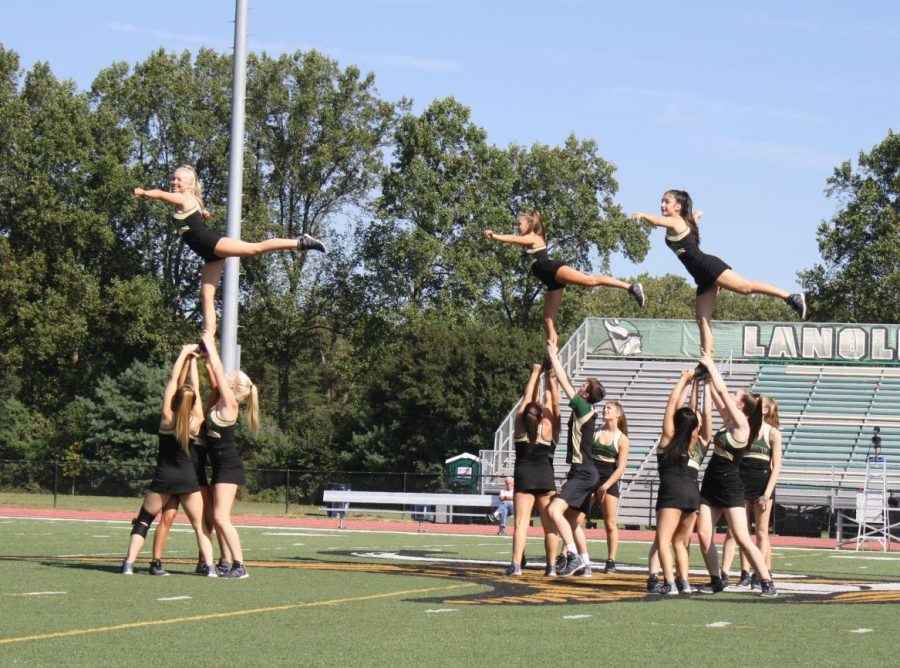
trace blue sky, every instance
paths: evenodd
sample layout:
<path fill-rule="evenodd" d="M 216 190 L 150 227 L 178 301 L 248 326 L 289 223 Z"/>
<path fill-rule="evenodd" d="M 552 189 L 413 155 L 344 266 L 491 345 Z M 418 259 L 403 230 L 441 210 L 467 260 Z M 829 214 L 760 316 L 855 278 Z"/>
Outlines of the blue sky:
<path fill-rule="evenodd" d="M 671 187 L 687 189 L 706 214 L 701 226 L 705 250 L 721 256 L 744 276 L 795 289 L 797 272 L 817 262 L 816 226 L 833 215 L 840 203 L 823 193 L 832 168 L 883 141 L 890 129 L 899 130 L 900 3 L 881 0 L 866 2 L 632 2 L 464 0 L 256 0 L 249 5 L 249 49 L 274 54 L 314 47 L 345 65 L 355 64 L 376 74 L 377 87 L 384 99 L 412 98 L 418 111 L 438 97 L 453 96 L 472 109 L 473 117 L 495 144 L 560 143 L 571 133 L 598 141 L 601 155 L 618 166 L 619 202 L 627 211 L 657 211 L 661 192 Z M 205 46 L 229 52 L 233 38 L 234 3 L 229 0 L 195 0 L 175 4 L 102 0 L 74 2 L 36 0 L 4 6 L 0 42 L 18 53 L 26 71 L 37 61 L 48 61 L 56 75 L 86 88 L 101 69 L 116 61 L 137 62 L 159 47 L 178 52 Z M 685 273 L 656 230 L 649 257 L 639 266 L 615 257 L 612 271 L 618 275 Z"/>

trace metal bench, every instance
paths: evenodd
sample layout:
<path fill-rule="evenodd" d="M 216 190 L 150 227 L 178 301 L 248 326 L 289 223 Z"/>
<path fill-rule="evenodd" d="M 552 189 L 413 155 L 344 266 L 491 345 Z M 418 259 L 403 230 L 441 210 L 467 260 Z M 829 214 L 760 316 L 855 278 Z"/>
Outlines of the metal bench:
<path fill-rule="evenodd" d="M 327 504 L 346 504 L 345 508 L 338 510 L 339 528 L 343 528 L 344 515 L 349 512 L 351 503 L 368 505 L 377 507 L 388 506 L 401 506 L 446 507 L 446 515 L 451 522 L 454 516 L 482 517 L 482 514 L 455 512 L 454 507 L 468 508 L 473 507 L 493 508 L 497 499 L 494 495 L 480 494 L 415 493 L 359 491 L 341 490 L 324 490 L 323 501 Z M 419 514 L 419 531 L 424 531 L 425 511 Z M 382 512 L 405 513 L 409 510 L 383 509 Z"/>

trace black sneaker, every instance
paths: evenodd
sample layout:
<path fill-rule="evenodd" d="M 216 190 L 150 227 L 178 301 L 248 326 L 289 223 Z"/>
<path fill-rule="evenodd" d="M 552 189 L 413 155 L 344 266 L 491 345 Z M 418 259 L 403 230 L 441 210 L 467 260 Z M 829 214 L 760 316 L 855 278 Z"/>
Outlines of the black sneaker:
<path fill-rule="evenodd" d="M 222 576 L 226 573 L 230 571 L 232 567 L 232 563 L 220 560 L 215 566 L 218 576 Z"/>
<path fill-rule="evenodd" d="M 118 569 L 118 573 L 125 575 L 133 575 L 133 564 L 123 560 L 122 566 Z"/>
<path fill-rule="evenodd" d="M 545 567 L 544 576 L 550 577 L 554 577 L 558 574 L 557 573 L 555 566 L 551 565 L 549 565 Z"/>
<path fill-rule="evenodd" d="M 656 589 L 659 584 L 659 580 L 656 574 L 648 576 L 646 583 L 646 589 L 648 593 L 653 593 Z"/>
<path fill-rule="evenodd" d="M 221 574 L 217 577 L 231 579 L 245 579 L 249 577 L 246 567 L 241 562 L 234 562 L 231 568 L 223 574 Z"/>
<path fill-rule="evenodd" d="M 758 573 L 753 572 L 750 578 L 750 590 L 760 589 L 761 583 Z"/>
<path fill-rule="evenodd" d="M 505 527 L 500 527 L 498 530 L 498 535 L 506 535 L 506 531 Z"/>
<path fill-rule="evenodd" d="M 731 586 L 732 589 L 749 589 L 751 586 L 751 581 L 750 572 L 742 570 L 738 582 Z"/>
<path fill-rule="evenodd" d="M 213 578 L 218 577 L 217 567 L 213 564 L 198 564 L 195 570 L 195 574 L 206 577 L 211 577 Z"/>
<path fill-rule="evenodd" d="M 632 283 L 628 289 L 628 293 L 632 296 L 641 308 L 643 308 L 645 304 L 646 300 L 644 291 L 641 283 Z"/>
<path fill-rule="evenodd" d="M 487 513 L 485 516 L 488 521 L 492 523 L 496 523 L 497 522 L 499 518 L 493 513 Z"/>
<path fill-rule="evenodd" d="M 678 591 L 676 587 L 675 583 L 664 582 L 660 584 L 655 588 L 654 593 L 661 595 L 678 595 Z"/>
<path fill-rule="evenodd" d="M 720 577 L 713 577 L 709 584 L 700 586 L 697 590 L 699 593 L 708 594 L 713 594 L 721 592 L 725 590 L 725 584 Z"/>
<path fill-rule="evenodd" d="M 689 595 L 693 593 L 693 591 L 689 581 L 682 579 L 677 578 L 675 582 L 677 590 L 679 594 Z"/>
<path fill-rule="evenodd" d="M 707 368 L 702 364 L 698 364 L 694 371 L 693 380 L 702 381 L 706 381 L 709 377 L 709 372 Z"/>
<path fill-rule="evenodd" d="M 163 569 L 162 565 L 160 560 L 152 560 L 150 563 L 149 574 L 155 576 L 167 576 L 170 574 Z"/>
<path fill-rule="evenodd" d="M 519 577 L 523 575 L 522 569 L 521 565 L 516 564 L 512 564 L 508 566 L 504 572 L 504 576 L 509 577 Z"/>
<path fill-rule="evenodd" d="M 775 586 L 772 580 L 761 580 L 761 591 L 760 596 L 765 597 L 777 597 L 777 591 Z"/>
<path fill-rule="evenodd" d="M 607 559 L 605 563 L 604 572 L 608 574 L 615 574 L 617 571 L 616 566 L 616 562 L 612 559 Z"/>
<path fill-rule="evenodd" d="M 805 295 L 802 293 L 796 293 L 788 296 L 785 301 L 798 315 L 801 320 L 807 320 L 807 307 Z"/>
<path fill-rule="evenodd" d="M 720 571 L 720 578 L 722 582 L 723 586 L 723 591 L 729 589 L 729 575 L 724 571 Z"/>
<path fill-rule="evenodd" d="M 564 570 L 568 562 L 569 558 L 566 554 L 561 554 L 557 556 L 555 564 L 555 570 L 558 572 Z"/>
<path fill-rule="evenodd" d="M 323 242 L 315 238 L 308 234 L 304 234 L 297 239 L 298 243 L 297 250 L 316 250 L 321 252 L 325 252 L 326 248 Z"/>
<path fill-rule="evenodd" d="M 573 555 L 571 559 L 567 561 L 566 567 L 558 571 L 559 577 L 567 577 L 580 572 L 586 568 L 587 564 L 579 555 Z"/>

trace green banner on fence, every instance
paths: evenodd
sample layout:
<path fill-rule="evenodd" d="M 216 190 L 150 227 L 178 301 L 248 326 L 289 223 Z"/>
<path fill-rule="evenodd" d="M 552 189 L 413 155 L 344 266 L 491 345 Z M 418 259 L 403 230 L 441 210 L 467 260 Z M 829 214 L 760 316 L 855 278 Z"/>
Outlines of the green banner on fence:
<path fill-rule="evenodd" d="M 871 363 L 881 365 L 898 364 L 898 325 L 827 323 L 808 323 L 713 321 L 712 326 L 716 358 L 753 361 L 764 360 L 815 362 Z M 664 359 L 697 359 L 700 343 L 698 325 L 693 321 L 673 320 L 590 318 L 588 322 L 587 354 L 621 357 Z"/>

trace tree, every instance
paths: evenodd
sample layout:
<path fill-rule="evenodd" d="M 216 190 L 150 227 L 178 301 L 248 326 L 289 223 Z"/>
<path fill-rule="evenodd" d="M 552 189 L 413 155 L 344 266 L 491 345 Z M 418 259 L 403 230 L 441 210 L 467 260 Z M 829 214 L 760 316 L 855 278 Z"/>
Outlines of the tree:
<path fill-rule="evenodd" d="M 800 273 L 801 281 L 810 298 L 811 319 L 830 321 L 896 323 L 900 314 L 900 196 L 900 135 L 891 131 L 885 139 L 868 153 L 860 152 L 856 171 L 849 160 L 842 163 L 828 180 L 827 194 L 839 198 L 842 206 L 832 219 L 821 223 L 817 235 L 822 262 L 809 270 Z"/>
<path fill-rule="evenodd" d="M 252 202 L 248 237 L 274 236 L 295 237 L 305 234 L 329 237 L 332 249 L 324 263 L 313 261 L 308 253 L 287 253 L 265 256 L 244 263 L 244 307 L 242 316 L 245 348 L 255 356 L 254 370 L 274 391 L 274 412 L 279 429 L 292 432 L 308 431 L 308 413 L 321 409 L 328 397 L 321 368 L 333 355 L 341 337 L 354 323 L 343 308 L 348 301 L 333 298 L 343 291 L 356 263 L 347 263 L 335 229 L 368 208 L 383 171 L 383 152 L 403 101 L 393 105 L 378 98 L 373 76 L 351 67 L 342 70 L 336 62 L 312 51 L 273 59 L 261 55 L 249 58 L 248 95 L 248 160 L 247 199 Z"/>
<path fill-rule="evenodd" d="M 451 321 L 428 315 L 397 327 L 382 346 L 365 392 L 363 408 L 357 418 L 357 427 L 344 457 L 347 466 L 372 470 L 396 470 L 439 471 L 446 458 L 464 451 L 474 452 L 491 447 L 496 426 L 522 391 L 531 363 L 539 360 L 528 351 L 539 347 L 539 334 L 527 335 L 521 331 L 485 325 L 473 319 Z"/>
<path fill-rule="evenodd" d="M 513 226 L 517 213 L 538 206 L 549 222 L 549 237 L 555 255 L 589 272 L 596 258 L 602 271 L 607 271 L 610 254 L 619 250 L 632 259 L 642 259 L 649 247 L 647 229 L 630 223 L 612 199 L 617 187 L 613 166 L 598 155 L 596 142 L 569 137 L 562 146 L 544 146 L 498 148 L 488 145 L 485 131 L 471 123 L 469 109 L 451 98 L 433 102 L 420 116 L 406 115 L 396 129 L 394 157 L 379 202 L 379 220 L 361 230 L 358 245 L 368 279 L 377 286 L 378 306 L 400 312 L 407 306 L 446 305 L 466 311 L 480 305 L 499 304 L 507 322 L 519 327 L 530 327 L 543 288 L 530 275 L 518 249 L 498 246 L 482 238 L 483 229 L 507 230 Z"/>

